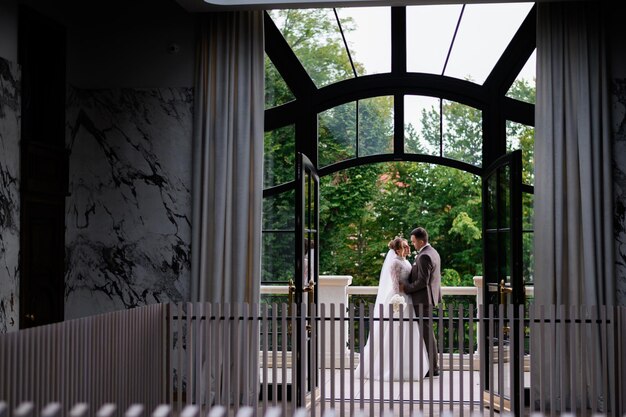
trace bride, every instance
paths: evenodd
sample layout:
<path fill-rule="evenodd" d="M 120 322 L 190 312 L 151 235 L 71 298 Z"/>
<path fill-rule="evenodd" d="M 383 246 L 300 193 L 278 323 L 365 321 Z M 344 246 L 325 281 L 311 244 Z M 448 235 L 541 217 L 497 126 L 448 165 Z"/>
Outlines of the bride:
<path fill-rule="evenodd" d="M 409 277 L 412 267 L 406 256 L 411 252 L 407 241 L 401 237 L 397 237 L 388 244 L 389 249 L 380 274 L 379 287 L 373 313 L 374 321 L 367 341 L 361 352 L 361 359 L 360 364 L 355 371 L 355 376 L 360 377 L 362 368 L 364 378 L 379 380 L 393 380 L 409 380 L 411 376 L 415 380 L 421 379 L 428 371 L 428 357 L 425 345 L 420 332 L 418 321 L 407 321 L 414 309 L 410 298 L 399 290 L 399 283 Z M 399 317 L 402 309 L 404 321 L 390 321 L 390 307 L 393 303 L 392 311 L 393 317 Z M 400 370 L 400 360 L 401 356 L 404 364 Z M 382 319 L 380 315 L 381 305 L 383 309 Z M 402 345 L 400 345 L 400 333 L 402 333 Z M 410 370 L 411 358 L 413 371 Z M 371 362 L 373 356 L 373 368 Z"/>

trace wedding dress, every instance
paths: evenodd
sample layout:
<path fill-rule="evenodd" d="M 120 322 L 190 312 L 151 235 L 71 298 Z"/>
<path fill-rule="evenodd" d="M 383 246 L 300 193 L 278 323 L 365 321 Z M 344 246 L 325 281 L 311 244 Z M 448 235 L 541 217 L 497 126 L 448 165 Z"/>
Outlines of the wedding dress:
<path fill-rule="evenodd" d="M 393 374 L 393 380 L 419 380 L 428 372 L 429 366 L 427 351 L 419 327 L 417 319 L 411 323 L 408 318 L 414 316 L 411 298 L 407 295 L 399 291 L 399 282 L 408 278 L 411 271 L 411 263 L 391 250 L 387 254 L 380 274 L 379 287 L 373 314 L 375 319 L 371 327 L 368 339 L 361 351 L 361 361 L 355 372 L 357 378 L 361 378 L 361 366 L 364 378 L 379 380 L 391 380 Z M 404 321 L 389 321 L 391 317 L 400 318 L 400 309 L 403 313 Z M 400 295 L 394 299 L 404 300 L 404 303 L 391 303 L 395 295 Z M 402 333 L 402 343 L 400 343 L 400 333 Z M 413 361 L 411 371 L 411 356 Z M 402 358 L 402 368 L 399 366 Z M 381 319 L 381 305 L 383 310 Z"/>

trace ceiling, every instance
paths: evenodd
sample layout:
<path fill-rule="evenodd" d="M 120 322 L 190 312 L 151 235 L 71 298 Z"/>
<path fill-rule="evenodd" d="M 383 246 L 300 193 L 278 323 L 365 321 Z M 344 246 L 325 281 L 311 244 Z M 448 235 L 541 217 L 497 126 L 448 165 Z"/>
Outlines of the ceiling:
<path fill-rule="evenodd" d="M 423 5 L 448 4 L 469 4 L 492 3 L 513 3 L 530 2 L 525 0 L 426 0 L 314 0 L 273 0 L 175 0 L 189 12 L 201 12 L 227 10 L 250 9 L 310 8 L 347 7 L 386 6 Z M 549 0 L 537 0 L 540 1 L 551 1 Z"/>

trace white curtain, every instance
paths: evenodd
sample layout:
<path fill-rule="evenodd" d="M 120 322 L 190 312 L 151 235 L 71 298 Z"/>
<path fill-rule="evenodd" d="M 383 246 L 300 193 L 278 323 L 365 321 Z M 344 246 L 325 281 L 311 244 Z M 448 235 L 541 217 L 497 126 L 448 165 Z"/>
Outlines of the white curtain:
<path fill-rule="evenodd" d="M 242 313 L 245 303 L 249 305 L 251 314 L 255 314 L 260 295 L 261 269 L 261 249 L 264 125 L 264 35 L 262 11 L 210 13 L 202 17 L 198 45 L 195 99 L 193 161 L 192 273 L 191 301 L 218 303 L 234 316 Z M 206 404 L 255 404 L 258 386 L 258 348 L 236 349 L 225 353 L 222 345 L 216 345 L 207 350 L 202 373 L 205 381 L 209 381 L 212 391 L 203 397 Z M 258 333 L 246 321 L 242 327 L 235 325 L 229 330 L 230 346 L 242 340 L 249 340 L 251 346 L 258 345 Z M 213 362 L 220 351 L 217 365 Z"/>
<path fill-rule="evenodd" d="M 537 304 L 596 305 L 613 305 L 615 287 L 612 189 L 611 138 L 609 88 L 600 5 L 592 2 L 548 2 L 538 4 L 537 55 L 537 83 L 535 163 L 535 244 L 536 300 Z"/>
<path fill-rule="evenodd" d="M 193 164 L 192 275 L 191 296 L 193 301 L 257 303 L 260 295 L 262 198 L 264 118 L 264 39 L 262 11 L 210 13 L 202 19 L 196 68 L 195 115 Z"/>
<path fill-rule="evenodd" d="M 553 306 L 579 306 L 613 305 L 615 297 L 612 180 L 611 132 L 608 79 L 601 2 L 539 2 L 538 7 L 537 48 L 537 84 L 535 162 L 535 238 L 534 245 L 535 267 L 535 306 Z M 568 341 L 575 333 L 561 324 L 547 328 L 544 340 L 538 340 L 538 330 L 533 331 L 533 386 L 546 394 L 552 389 L 552 402 L 544 405 L 553 409 L 569 408 L 572 403 L 584 409 L 594 402 L 580 389 L 582 385 L 601 387 L 598 372 L 603 347 L 598 338 L 590 337 L 560 346 L 563 331 Z M 539 377 L 548 369 L 557 376 L 552 385 Z M 539 348 L 546 352 L 564 352 L 553 360 L 547 353 L 539 364 Z M 607 394 L 595 391 L 599 403 L 606 405 Z M 584 352 L 597 352 L 597 357 L 581 357 Z M 579 362 L 574 367 L 570 358 L 578 358 Z M 578 381 L 579 387 L 570 386 L 572 381 Z"/>

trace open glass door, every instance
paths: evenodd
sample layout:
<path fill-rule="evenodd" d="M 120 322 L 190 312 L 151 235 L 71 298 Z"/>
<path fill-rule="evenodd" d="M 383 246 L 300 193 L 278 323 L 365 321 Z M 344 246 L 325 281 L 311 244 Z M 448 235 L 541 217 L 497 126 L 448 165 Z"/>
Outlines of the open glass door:
<path fill-rule="evenodd" d="M 304 154 L 298 152 L 296 164 L 296 185 L 295 218 L 296 224 L 295 280 L 290 286 L 290 297 L 296 304 L 298 310 L 296 358 L 296 402 L 298 406 L 305 406 L 307 397 L 317 386 L 316 376 L 315 349 L 315 343 L 311 341 L 312 328 L 315 324 L 312 320 L 312 307 L 317 304 L 317 287 L 319 272 L 319 265 L 317 253 L 319 238 L 319 177 L 314 165 Z"/>
<path fill-rule="evenodd" d="M 519 359 L 523 352 L 524 337 L 520 337 L 520 321 L 518 317 L 518 306 L 524 303 L 524 283 L 522 273 L 522 220 L 521 197 L 521 151 L 517 150 L 500 158 L 487 168 L 483 177 L 483 265 L 484 327 L 483 340 L 481 373 L 484 383 L 484 400 L 486 405 L 501 411 L 510 411 L 519 416 L 523 408 L 523 369 Z"/>

